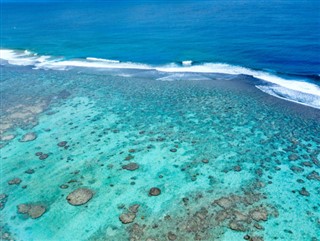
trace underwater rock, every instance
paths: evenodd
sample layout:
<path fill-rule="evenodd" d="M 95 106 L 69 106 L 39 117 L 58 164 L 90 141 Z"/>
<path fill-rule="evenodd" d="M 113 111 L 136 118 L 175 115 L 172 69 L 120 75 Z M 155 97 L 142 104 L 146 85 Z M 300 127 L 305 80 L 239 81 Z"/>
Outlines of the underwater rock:
<path fill-rule="evenodd" d="M 202 162 L 205 163 L 209 163 L 209 160 L 207 159 L 203 159 Z"/>
<path fill-rule="evenodd" d="M 293 166 L 289 168 L 295 173 L 300 173 L 304 171 L 304 169 L 300 167 L 296 166 Z"/>
<path fill-rule="evenodd" d="M 29 132 L 31 133 L 26 133 L 22 138 L 21 140 L 20 138 L 20 142 L 27 142 L 35 140 L 37 137 L 37 135 L 33 132 Z"/>
<path fill-rule="evenodd" d="M 122 169 L 129 170 L 129 171 L 133 171 L 139 168 L 139 165 L 136 163 L 132 163 L 134 162 L 130 163 L 126 165 L 122 166 Z"/>
<path fill-rule="evenodd" d="M 307 177 L 308 180 L 315 180 L 320 181 L 320 176 L 318 172 L 314 171 L 312 171 Z"/>
<path fill-rule="evenodd" d="M 240 231 L 243 232 L 247 230 L 247 228 L 245 227 L 243 223 L 235 221 L 231 221 L 229 224 L 229 228 L 236 231 Z"/>
<path fill-rule="evenodd" d="M 8 197 L 8 195 L 4 193 L 3 193 L 1 194 L 0 195 L 0 201 L 1 201 Z"/>
<path fill-rule="evenodd" d="M 318 167 L 320 167 L 320 162 L 316 157 L 312 156 L 311 157 L 312 161 L 314 164 L 315 165 Z"/>
<path fill-rule="evenodd" d="M 93 197 L 93 193 L 90 189 L 84 188 L 79 188 L 75 190 L 68 195 L 67 198 L 66 198 L 69 204 L 76 206 L 82 205 L 86 203 Z"/>
<path fill-rule="evenodd" d="M 34 169 L 29 169 L 24 172 L 28 174 L 33 174 L 35 172 Z"/>
<path fill-rule="evenodd" d="M 28 106 L 23 104 L 19 104 L 12 107 L 6 110 L 6 114 L 2 116 L 2 123 L 0 126 L 0 133 L 3 133 L 7 131 L 15 126 L 20 126 L 18 127 L 29 125 L 35 125 L 37 122 L 36 118 L 37 114 L 41 113 L 46 105 L 46 103 L 44 102 L 39 101 L 36 103 L 32 103 L 32 104 Z"/>
<path fill-rule="evenodd" d="M 30 206 L 26 204 L 21 204 L 17 206 L 18 210 L 18 212 L 23 214 L 27 213 L 30 209 Z"/>
<path fill-rule="evenodd" d="M 149 196 L 157 196 L 161 194 L 161 190 L 159 188 L 155 187 L 154 187 L 150 189 L 149 192 Z"/>
<path fill-rule="evenodd" d="M 250 241 L 264 241 L 262 237 L 258 236 L 254 236 L 256 237 L 252 237 L 251 236 Z"/>
<path fill-rule="evenodd" d="M 299 156 L 295 154 L 291 154 L 290 156 L 289 154 L 289 160 L 291 161 L 295 161 L 299 159 Z"/>
<path fill-rule="evenodd" d="M 200 231 L 205 230 L 205 228 L 206 220 L 202 220 L 197 217 L 198 216 L 192 215 L 187 221 L 185 229 L 189 232 L 195 233 Z"/>
<path fill-rule="evenodd" d="M 234 171 L 239 172 L 241 171 L 241 167 L 238 165 L 236 166 L 234 166 L 233 169 Z"/>
<path fill-rule="evenodd" d="M 250 236 L 249 235 L 245 235 L 243 238 L 246 240 L 250 240 Z"/>
<path fill-rule="evenodd" d="M 36 219 L 42 216 L 46 211 L 45 207 L 44 207 L 40 205 L 32 205 L 28 212 L 28 214 L 31 218 Z"/>
<path fill-rule="evenodd" d="M 135 241 L 146 240 L 142 238 L 144 234 L 144 230 L 146 226 L 147 225 L 142 225 L 140 226 L 139 224 L 135 223 L 131 225 L 130 225 L 128 229 L 130 236 L 129 240 L 131 241 Z M 157 239 L 153 241 L 158 241 Z"/>
<path fill-rule="evenodd" d="M 167 235 L 168 239 L 172 241 L 177 239 L 177 237 L 173 232 L 169 232 Z"/>
<path fill-rule="evenodd" d="M 254 194 L 248 194 L 243 198 L 243 202 L 247 205 L 252 205 L 257 202 L 262 198 L 260 195 Z"/>
<path fill-rule="evenodd" d="M 40 156 L 44 153 L 40 152 L 36 152 L 35 154 L 36 156 Z"/>
<path fill-rule="evenodd" d="M 135 149 L 129 149 L 130 154 L 131 153 L 134 153 L 135 151 Z"/>
<path fill-rule="evenodd" d="M 264 230 L 264 227 L 259 224 L 260 223 L 256 223 L 255 222 L 254 227 L 259 230 Z"/>
<path fill-rule="evenodd" d="M 3 231 L 5 230 L 1 230 L 0 235 L 1 233 L 0 240 L 4 240 L 13 241 L 15 240 L 9 232 L 5 232 Z M 2 229 L 2 227 L 0 228 Z"/>
<path fill-rule="evenodd" d="M 252 219 L 258 222 L 261 221 L 267 221 L 268 217 L 268 213 L 266 209 L 264 208 L 257 208 L 255 209 L 251 211 L 250 210 L 250 215 Z"/>
<path fill-rule="evenodd" d="M 225 209 L 218 212 L 217 213 L 215 216 L 215 220 L 220 223 L 221 222 L 222 222 L 231 217 L 230 213 L 226 210 Z"/>
<path fill-rule="evenodd" d="M 313 163 L 308 161 L 304 161 L 306 162 L 302 162 L 301 165 L 308 167 L 312 167 L 313 165 Z"/>
<path fill-rule="evenodd" d="M 122 223 L 125 224 L 132 223 L 136 217 L 136 214 L 132 213 L 124 213 L 122 214 L 121 214 L 119 218 Z"/>
<path fill-rule="evenodd" d="M 65 147 L 67 145 L 67 141 L 62 141 L 57 144 L 59 147 Z"/>
<path fill-rule="evenodd" d="M 129 209 L 131 212 L 136 213 L 137 213 L 140 206 L 139 204 L 137 204 L 130 206 Z"/>
<path fill-rule="evenodd" d="M 200 210 L 195 213 L 194 217 L 196 217 L 202 221 L 203 221 L 207 218 L 208 212 L 209 211 L 205 208 L 203 206 Z"/>
<path fill-rule="evenodd" d="M 243 221 L 248 222 L 248 218 L 249 220 L 248 216 L 239 211 L 235 210 L 232 210 L 231 214 L 232 214 L 233 217 L 234 215 L 234 220 L 237 221 Z"/>
<path fill-rule="evenodd" d="M 40 217 L 46 212 L 46 208 L 45 207 L 41 205 L 31 204 L 21 204 L 17 206 L 18 209 L 18 213 L 25 214 L 26 214 L 30 217 L 34 219 L 36 219 Z"/>
<path fill-rule="evenodd" d="M 0 195 L 0 210 L 2 210 L 4 208 L 7 201 L 7 197 L 9 196 L 4 193 L 3 193 L 1 194 Z"/>
<path fill-rule="evenodd" d="M 214 203 L 225 209 L 228 209 L 230 208 L 235 204 L 232 202 L 233 201 L 227 198 L 223 197 L 222 198 L 215 200 Z"/>
<path fill-rule="evenodd" d="M 19 178 L 15 178 L 13 179 L 8 181 L 8 184 L 11 185 L 18 185 L 23 181 Z"/>
<path fill-rule="evenodd" d="M 165 138 L 161 137 L 159 137 L 155 140 L 161 142 L 165 140 Z"/>
<path fill-rule="evenodd" d="M 1 136 L 0 139 L 2 141 L 9 141 L 15 138 L 15 135 L 11 134 L 8 135 L 4 136 Z"/>
<path fill-rule="evenodd" d="M 305 181 L 301 179 L 297 179 L 297 182 L 300 183 L 305 183 Z"/>
<path fill-rule="evenodd" d="M 72 179 L 68 181 L 68 183 L 72 183 L 79 182 L 77 180 L 73 179 Z"/>
<path fill-rule="evenodd" d="M 307 189 L 303 187 L 301 190 L 299 190 L 300 195 L 305 196 L 310 196 L 310 193 L 306 190 Z"/>
<path fill-rule="evenodd" d="M 39 157 L 40 160 L 44 160 L 48 158 L 49 155 L 47 154 L 42 153 Z"/>
<path fill-rule="evenodd" d="M 261 237 L 252 237 L 248 235 L 244 235 L 246 236 L 242 237 L 246 240 L 251 241 L 263 241 L 263 238 Z"/>
<path fill-rule="evenodd" d="M 134 156 L 129 154 L 125 159 L 127 161 L 128 161 L 134 158 Z"/>

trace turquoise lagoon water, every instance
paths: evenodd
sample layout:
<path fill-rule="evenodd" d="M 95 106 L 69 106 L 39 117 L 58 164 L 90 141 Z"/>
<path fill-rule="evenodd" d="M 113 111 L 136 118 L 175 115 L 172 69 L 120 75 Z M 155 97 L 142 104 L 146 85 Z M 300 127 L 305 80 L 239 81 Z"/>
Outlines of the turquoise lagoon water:
<path fill-rule="evenodd" d="M 320 234 L 320 162 L 320 142 L 319 33 L 319 4 L 315 1 L 274 1 L 257 3 L 253 1 L 156 1 L 114 1 L 91 3 L 12 3 L 2 2 L 1 64 L 1 169 L 1 239 L 6 240 L 68 241 L 89 240 L 220 240 L 227 241 L 250 240 L 255 241 L 268 240 L 319 240 Z M 67 196 L 79 187 L 92 190 L 93 196 L 85 205 L 75 206 L 68 204 Z M 42 208 L 41 216 L 22 212 L 18 208 L 21 203 Z M 134 214 L 132 206 L 138 204 L 139 208 L 130 223 L 121 223 L 120 216 L 125 213 Z M 148 195 L 151 187 L 158 187 L 162 192 L 157 196 Z M 26 133 L 33 133 L 36 139 L 25 142 L 21 141 Z M 139 167 L 131 171 L 122 167 L 135 162 Z"/>
<path fill-rule="evenodd" d="M 6 134 L 16 135 L 13 140 L 4 142 L 1 151 L 2 192 L 7 194 L 2 211 L 2 233 L 9 233 L 14 240 L 167 240 L 170 232 L 176 235 L 178 240 L 242 240 L 245 234 L 265 240 L 317 240 L 320 232 L 319 221 L 319 150 L 320 138 L 319 111 L 270 96 L 256 89 L 250 77 L 219 74 L 187 75 L 184 80 L 166 81 L 157 79 L 155 73 L 148 71 L 131 71 L 131 77 L 121 77 L 102 71 L 93 73 L 85 69 L 76 69 L 68 71 L 34 70 L 28 67 L 17 67 L 3 66 L 2 77 L 4 120 L 15 124 Z M 85 206 L 70 206 L 65 197 L 77 187 L 87 187 L 94 191 L 94 196 Z M 17 212 L 17 205 L 23 203 L 40 204 L 46 206 L 46 212 L 39 219 L 31 219 Z M 134 223 L 123 225 L 118 217 L 133 204 L 140 204 Z M 258 208 L 266 210 L 267 220 L 254 221 L 249 213 Z M 38 138 L 29 142 L 20 142 L 22 135 L 29 132 L 35 132 Z M 131 162 L 138 163 L 139 169 L 132 171 L 125 170 L 121 167 Z M 221 198 L 229 198 L 231 207 L 221 207 L 215 203 Z M 161 189 L 160 196 L 148 196 L 149 190 L 153 186 Z M 8 185 L 8 181 L 18 176 L 23 181 L 18 185 Z M 37 151 L 49 154 L 48 159 L 40 160 L 36 155 Z M 243 226 L 242 231 L 232 229 L 232 221 Z M 56 145 L 62 141 L 67 141 L 69 148 L 65 149 Z M 304 187 L 308 193 L 306 197 L 300 193 Z M 29 169 L 35 169 L 33 174 L 24 173 Z M 60 188 L 62 184 L 69 185 L 65 190 Z"/>

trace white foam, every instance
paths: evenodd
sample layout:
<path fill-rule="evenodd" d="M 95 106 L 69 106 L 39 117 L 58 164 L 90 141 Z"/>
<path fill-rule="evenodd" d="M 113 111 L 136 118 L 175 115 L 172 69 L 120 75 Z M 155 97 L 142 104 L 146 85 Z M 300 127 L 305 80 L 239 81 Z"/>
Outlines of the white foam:
<path fill-rule="evenodd" d="M 257 85 L 256 87 L 262 91 L 270 95 L 286 100 L 300 104 L 308 106 L 315 108 L 320 109 L 320 97 L 318 96 L 308 94 L 292 90 L 279 86 L 275 85 L 269 86 Z"/>
<path fill-rule="evenodd" d="M 307 82 L 299 80 L 286 79 L 261 71 L 252 70 L 244 67 L 236 66 L 227 64 L 219 63 L 205 63 L 207 64 L 198 65 L 187 67 L 172 66 L 168 66 L 156 68 L 158 71 L 165 72 L 183 72 L 206 73 L 221 73 L 235 75 L 241 75 L 239 74 L 249 75 L 259 79 L 279 85 L 290 89 L 303 92 L 314 95 L 320 96 L 320 89 L 317 85 Z"/>
<path fill-rule="evenodd" d="M 274 74 L 262 71 L 253 70 L 248 68 L 221 63 L 206 63 L 199 65 L 194 65 L 191 60 L 182 61 L 182 66 L 174 63 L 161 66 L 154 66 L 145 64 L 126 62 L 121 62 L 117 60 L 113 60 L 90 57 L 83 59 L 75 59 L 67 60 L 50 56 L 40 56 L 29 51 L 22 51 L 6 49 L 0 49 L 0 59 L 7 61 L 9 64 L 16 65 L 32 66 L 36 69 L 45 69 L 66 70 L 73 67 L 95 68 L 108 69 L 123 69 L 146 70 L 155 70 L 164 73 L 218 73 L 234 75 L 248 75 L 276 85 L 282 87 L 277 92 L 288 90 L 295 91 L 295 93 L 302 93 L 317 97 L 320 97 L 320 87 L 315 84 L 301 80 L 295 79 L 285 79 Z M 165 76 L 159 79 L 166 81 L 170 81 L 182 78 L 179 76 L 170 74 L 168 77 Z M 320 103 L 314 102 L 313 107 L 318 105 L 320 108 Z M 287 98 L 294 98 L 292 92 Z"/>
<path fill-rule="evenodd" d="M 86 59 L 90 61 L 106 62 L 109 63 L 120 63 L 120 61 L 116 60 L 103 59 L 101 58 L 87 57 Z"/>
<path fill-rule="evenodd" d="M 0 59 L 5 60 L 10 64 L 14 65 L 27 66 L 33 66 L 37 64 L 38 63 L 43 63 L 48 61 L 48 60 L 52 57 L 43 55 L 44 56 L 38 56 L 38 55 L 27 50 L 23 51 L 19 51 L 4 49 L 0 49 Z"/>
<path fill-rule="evenodd" d="M 182 65 L 185 66 L 191 66 L 193 62 L 194 61 L 188 60 L 184 61 L 182 61 Z"/>
<path fill-rule="evenodd" d="M 170 73 L 170 74 L 164 77 L 157 78 L 157 80 L 165 81 L 169 81 L 186 80 L 210 80 L 210 78 L 205 77 L 205 76 L 193 73 Z"/>
<path fill-rule="evenodd" d="M 165 72 L 185 72 L 208 73 L 221 73 L 235 75 L 243 74 L 252 76 L 258 79 L 260 79 L 289 89 L 313 95 L 320 97 L 320 88 L 318 85 L 304 81 L 300 80 L 286 79 L 270 74 L 266 72 L 253 70 L 247 68 L 225 64 L 219 63 L 216 64 L 212 63 L 207 63 L 205 64 L 196 66 L 184 67 L 179 67 L 177 66 L 173 67 L 157 68 L 157 70 Z"/>

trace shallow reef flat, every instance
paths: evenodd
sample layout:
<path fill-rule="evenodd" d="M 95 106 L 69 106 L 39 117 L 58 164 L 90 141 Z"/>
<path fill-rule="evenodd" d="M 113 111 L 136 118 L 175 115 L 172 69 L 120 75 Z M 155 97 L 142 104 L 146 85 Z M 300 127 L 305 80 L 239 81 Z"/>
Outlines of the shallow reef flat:
<path fill-rule="evenodd" d="M 320 134 L 320 111 L 273 97 L 258 90 L 254 85 L 255 79 L 245 76 L 219 75 L 204 75 L 191 78 L 184 76 L 175 81 L 165 81 L 149 72 L 123 77 L 100 71 L 91 72 L 81 69 L 66 71 L 36 70 L 26 67 L 1 66 L 2 71 L 1 141 L 1 235 L 3 240 L 28 240 L 32 241 L 85 240 L 137 240 L 157 241 L 168 240 L 218 240 L 234 241 L 303 240 L 318 241 L 320 234 Z"/>

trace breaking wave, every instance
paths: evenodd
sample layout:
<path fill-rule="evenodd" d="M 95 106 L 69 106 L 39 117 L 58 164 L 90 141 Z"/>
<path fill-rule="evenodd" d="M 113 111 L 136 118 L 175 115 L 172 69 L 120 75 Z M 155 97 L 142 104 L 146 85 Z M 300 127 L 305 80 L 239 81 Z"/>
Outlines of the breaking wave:
<path fill-rule="evenodd" d="M 183 79 L 185 73 L 217 73 L 233 75 L 247 75 L 256 78 L 265 82 L 265 84 L 255 86 L 260 90 L 268 94 L 284 99 L 316 108 L 320 109 L 320 86 L 305 79 L 296 77 L 294 78 L 285 78 L 269 72 L 259 70 L 255 70 L 244 67 L 221 63 L 209 63 L 195 64 L 190 60 L 183 61 L 180 63 L 172 63 L 160 66 L 155 66 L 147 64 L 128 62 L 122 62 L 118 60 L 114 60 L 90 57 L 83 59 L 66 59 L 62 57 L 49 56 L 45 55 L 39 55 L 26 50 L 24 51 L 8 49 L 0 49 L 0 54 L 1 64 L 7 64 L 25 66 L 31 66 L 35 69 L 42 69 L 65 70 L 75 67 L 106 69 L 114 69 L 119 70 L 123 69 L 142 70 L 152 70 L 164 73 L 168 73 L 168 75 L 159 77 L 158 80 L 171 81 Z M 200 79 L 206 78 L 203 75 Z"/>

